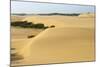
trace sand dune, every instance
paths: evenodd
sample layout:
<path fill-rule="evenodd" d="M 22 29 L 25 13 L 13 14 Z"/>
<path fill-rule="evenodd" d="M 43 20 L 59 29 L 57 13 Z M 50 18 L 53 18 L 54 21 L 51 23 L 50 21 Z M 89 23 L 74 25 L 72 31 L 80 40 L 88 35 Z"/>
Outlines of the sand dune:
<path fill-rule="evenodd" d="M 66 62 L 84 61 L 93 61 L 94 59 L 94 30 L 92 29 L 76 28 L 55 28 L 53 29 L 48 29 L 44 31 L 40 34 L 34 38 L 29 41 L 26 46 L 22 47 L 24 48 L 20 50 L 19 53 L 20 54 L 25 58 L 19 62 L 21 63 L 17 64 L 18 65 L 36 64 L 40 64 L 51 63 Z"/>
<path fill-rule="evenodd" d="M 25 59 L 22 59 L 15 62 L 17 63 L 12 63 L 12 65 L 22 65 L 39 64 L 56 63 L 70 62 L 83 61 L 93 61 L 95 60 L 94 43 L 94 19 L 95 21 L 94 17 L 89 17 L 85 18 L 81 17 L 77 17 L 61 16 L 30 16 L 25 18 L 24 17 L 23 21 L 25 20 L 38 23 L 38 22 L 43 23 L 50 26 L 50 25 L 54 25 L 57 27 L 53 28 L 49 28 L 40 33 L 35 37 L 30 39 L 25 39 L 19 38 L 19 39 L 15 37 L 16 38 L 12 39 L 12 47 L 15 48 L 16 48 L 17 53 L 23 57 Z M 35 30 L 31 32 L 36 32 Z M 23 35 L 24 36 L 28 34 Z M 15 36 L 14 34 L 13 36 Z M 22 34 L 21 35 L 22 37 Z"/>

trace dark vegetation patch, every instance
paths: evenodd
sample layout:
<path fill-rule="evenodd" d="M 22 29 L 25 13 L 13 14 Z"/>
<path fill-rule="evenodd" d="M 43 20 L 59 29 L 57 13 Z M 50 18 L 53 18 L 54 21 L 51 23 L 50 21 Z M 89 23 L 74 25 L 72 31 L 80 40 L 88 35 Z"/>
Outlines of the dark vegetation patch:
<path fill-rule="evenodd" d="M 51 25 L 50 28 L 55 28 L 55 25 Z"/>
<path fill-rule="evenodd" d="M 42 15 L 46 16 L 44 15 L 50 16 L 55 15 L 66 16 L 79 16 L 81 14 L 77 13 L 68 14 L 62 13 L 50 13 L 46 14 L 39 14 L 37 15 Z"/>
<path fill-rule="evenodd" d="M 11 48 L 11 50 L 15 50 L 15 48 Z"/>
<path fill-rule="evenodd" d="M 13 26 L 25 28 L 32 28 L 41 29 L 45 29 L 49 27 L 47 26 L 46 26 L 42 23 L 37 23 L 35 24 L 31 22 L 25 21 L 14 21 L 16 22 L 11 22 L 11 26 Z"/>
<path fill-rule="evenodd" d="M 19 60 L 24 59 L 23 56 L 20 55 L 16 53 L 12 53 L 14 54 L 11 54 L 11 61 L 15 61 Z"/>
<path fill-rule="evenodd" d="M 40 14 L 31 14 L 19 13 L 20 14 L 16 13 L 18 14 L 11 14 L 14 15 L 24 16 L 29 15 L 34 15 L 47 16 L 57 15 L 64 16 L 79 16 L 81 14 L 79 13 L 73 13 L 69 14 L 65 13 L 49 13 L 45 14 L 47 13 L 42 14 L 44 13 Z"/>
<path fill-rule="evenodd" d="M 26 38 L 31 38 L 35 37 L 35 35 L 30 35 Z"/>

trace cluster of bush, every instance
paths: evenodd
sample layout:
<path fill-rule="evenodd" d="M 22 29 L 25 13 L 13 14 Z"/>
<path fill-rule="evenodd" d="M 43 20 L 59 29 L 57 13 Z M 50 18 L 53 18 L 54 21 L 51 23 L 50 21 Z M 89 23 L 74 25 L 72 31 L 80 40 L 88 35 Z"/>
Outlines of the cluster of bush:
<path fill-rule="evenodd" d="M 43 23 L 39 23 L 35 24 L 31 22 L 25 21 L 14 21 L 16 22 L 11 22 L 11 26 L 16 26 L 26 28 L 32 28 L 41 29 L 45 29 L 49 28 L 49 27 L 44 25 Z M 51 28 L 56 26 L 53 25 L 51 27 L 50 25 Z"/>
<path fill-rule="evenodd" d="M 77 13 L 70 14 L 62 13 L 50 13 L 46 14 L 37 14 L 40 15 L 50 15 L 48 16 L 57 15 L 68 16 L 79 16 L 81 14 Z"/>
<path fill-rule="evenodd" d="M 17 26 L 25 28 L 32 28 L 41 29 L 45 29 L 49 27 L 45 26 L 43 25 L 45 24 L 39 23 L 35 24 L 31 22 L 23 21 L 18 21 L 14 22 L 11 22 L 11 26 Z"/>

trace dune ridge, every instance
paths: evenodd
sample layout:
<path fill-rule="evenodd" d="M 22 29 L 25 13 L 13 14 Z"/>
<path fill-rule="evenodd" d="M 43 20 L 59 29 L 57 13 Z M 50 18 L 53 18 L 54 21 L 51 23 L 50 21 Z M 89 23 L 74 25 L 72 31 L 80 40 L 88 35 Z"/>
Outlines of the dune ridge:
<path fill-rule="evenodd" d="M 94 59 L 94 35 L 93 31 L 95 31 L 91 29 L 77 28 L 56 28 L 52 29 L 48 29 L 42 32 L 34 38 L 29 41 L 27 45 L 23 47 L 24 48 L 20 50 L 19 53 L 20 54 L 25 58 L 22 60 L 21 61 L 18 65 L 36 64 L 54 63 L 63 62 L 67 62 L 82 61 L 93 61 Z"/>
<path fill-rule="evenodd" d="M 57 63 L 70 62 L 87 61 L 94 61 L 95 59 L 95 53 L 94 34 L 95 30 L 94 27 L 95 21 L 94 23 L 95 18 L 93 17 L 85 17 L 87 18 L 80 17 L 76 16 L 78 17 L 58 16 L 28 16 L 21 21 L 23 21 L 27 20 L 27 21 L 35 23 L 43 23 L 48 26 L 55 25 L 55 28 L 49 28 L 41 32 L 36 36 L 33 38 L 27 39 L 17 39 L 14 37 L 15 39 L 12 39 L 12 47 L 15 47 L 18 54 L 19 55 L 20 55 L 24 58 L 15 62 L 19 63 L 17 63 L 11 64 L 15 66 L 18 65 L 23 65 L 40 64 Z M 31 32 L 36 34 L 38 31 L 37 32 L 35 30 Z M 19 32 L 18 29 L 17 31 Z M 21 38 L 23 38 L 22 36 Z M 18 34 L 19 36 L 19 33 Z"/>

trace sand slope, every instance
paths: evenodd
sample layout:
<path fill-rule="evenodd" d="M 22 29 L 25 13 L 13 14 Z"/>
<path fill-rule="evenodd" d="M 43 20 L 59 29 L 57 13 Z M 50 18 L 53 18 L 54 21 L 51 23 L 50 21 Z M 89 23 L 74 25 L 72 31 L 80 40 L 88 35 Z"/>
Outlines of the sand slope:
<path fill-rule="evenodd" d="M 50 26 L 50 25 L 54 25 L 57 27 L 53 28 L 49 28 L 40 33 L 35 37 L 30 39 L 25 39 L 26 35 L 29 35 L 27 34 L 23 35 L 18 33 L 19 31 L 17 30 L 18 35 L 17 36 L 22 36 L 18 39 L 16 39 L 16 32 L 15 31 L 14 38 L 13 40 L 12 38 L 12 47 L 16 48 L 17 53 L 23 57 L 24 59 L 19 60 L 14 63 L 11 64 L 14 65 L 24 65 L 39 64 L 56 63 L 70 62 L 85 61 L 93 61 L 95 60 L 95 56 L 94 37 L 94 27 L 95 21 L 94 23 L 95 18 L 93 17 L 84 17 L 62 16 L 30 16 L 25 18 L 24 17 L 23 21 L 27 20 L 28 21 L 39 23 L 43 23 Z M 33 33 L 37 32 L 35 30 L 31 32 Z M 24 39 L 19 39 L 22 38 L 23 38 L 24 35 Z M 32 33 L 30 32 L 29 32 L 30 34 Z"/>
<path fill-rule="evenodd" d="M 20 54 L 25 58 L 19 62 L 21 63 L 16 64 L 19 65 L 36 64 L 40 64 L 53 63 L 64 62 L 68 62 L 85 61 L 93 61 L 94 59 L 94 31 L 93 29 L 77 28 L 55 28 L 53 29 L 48 29 L 44 31 L 40 34 L 34 38 L 29 41 L 27 45 L 23 47 L 24 48 L 20 50 L 19 53 Z"/>

